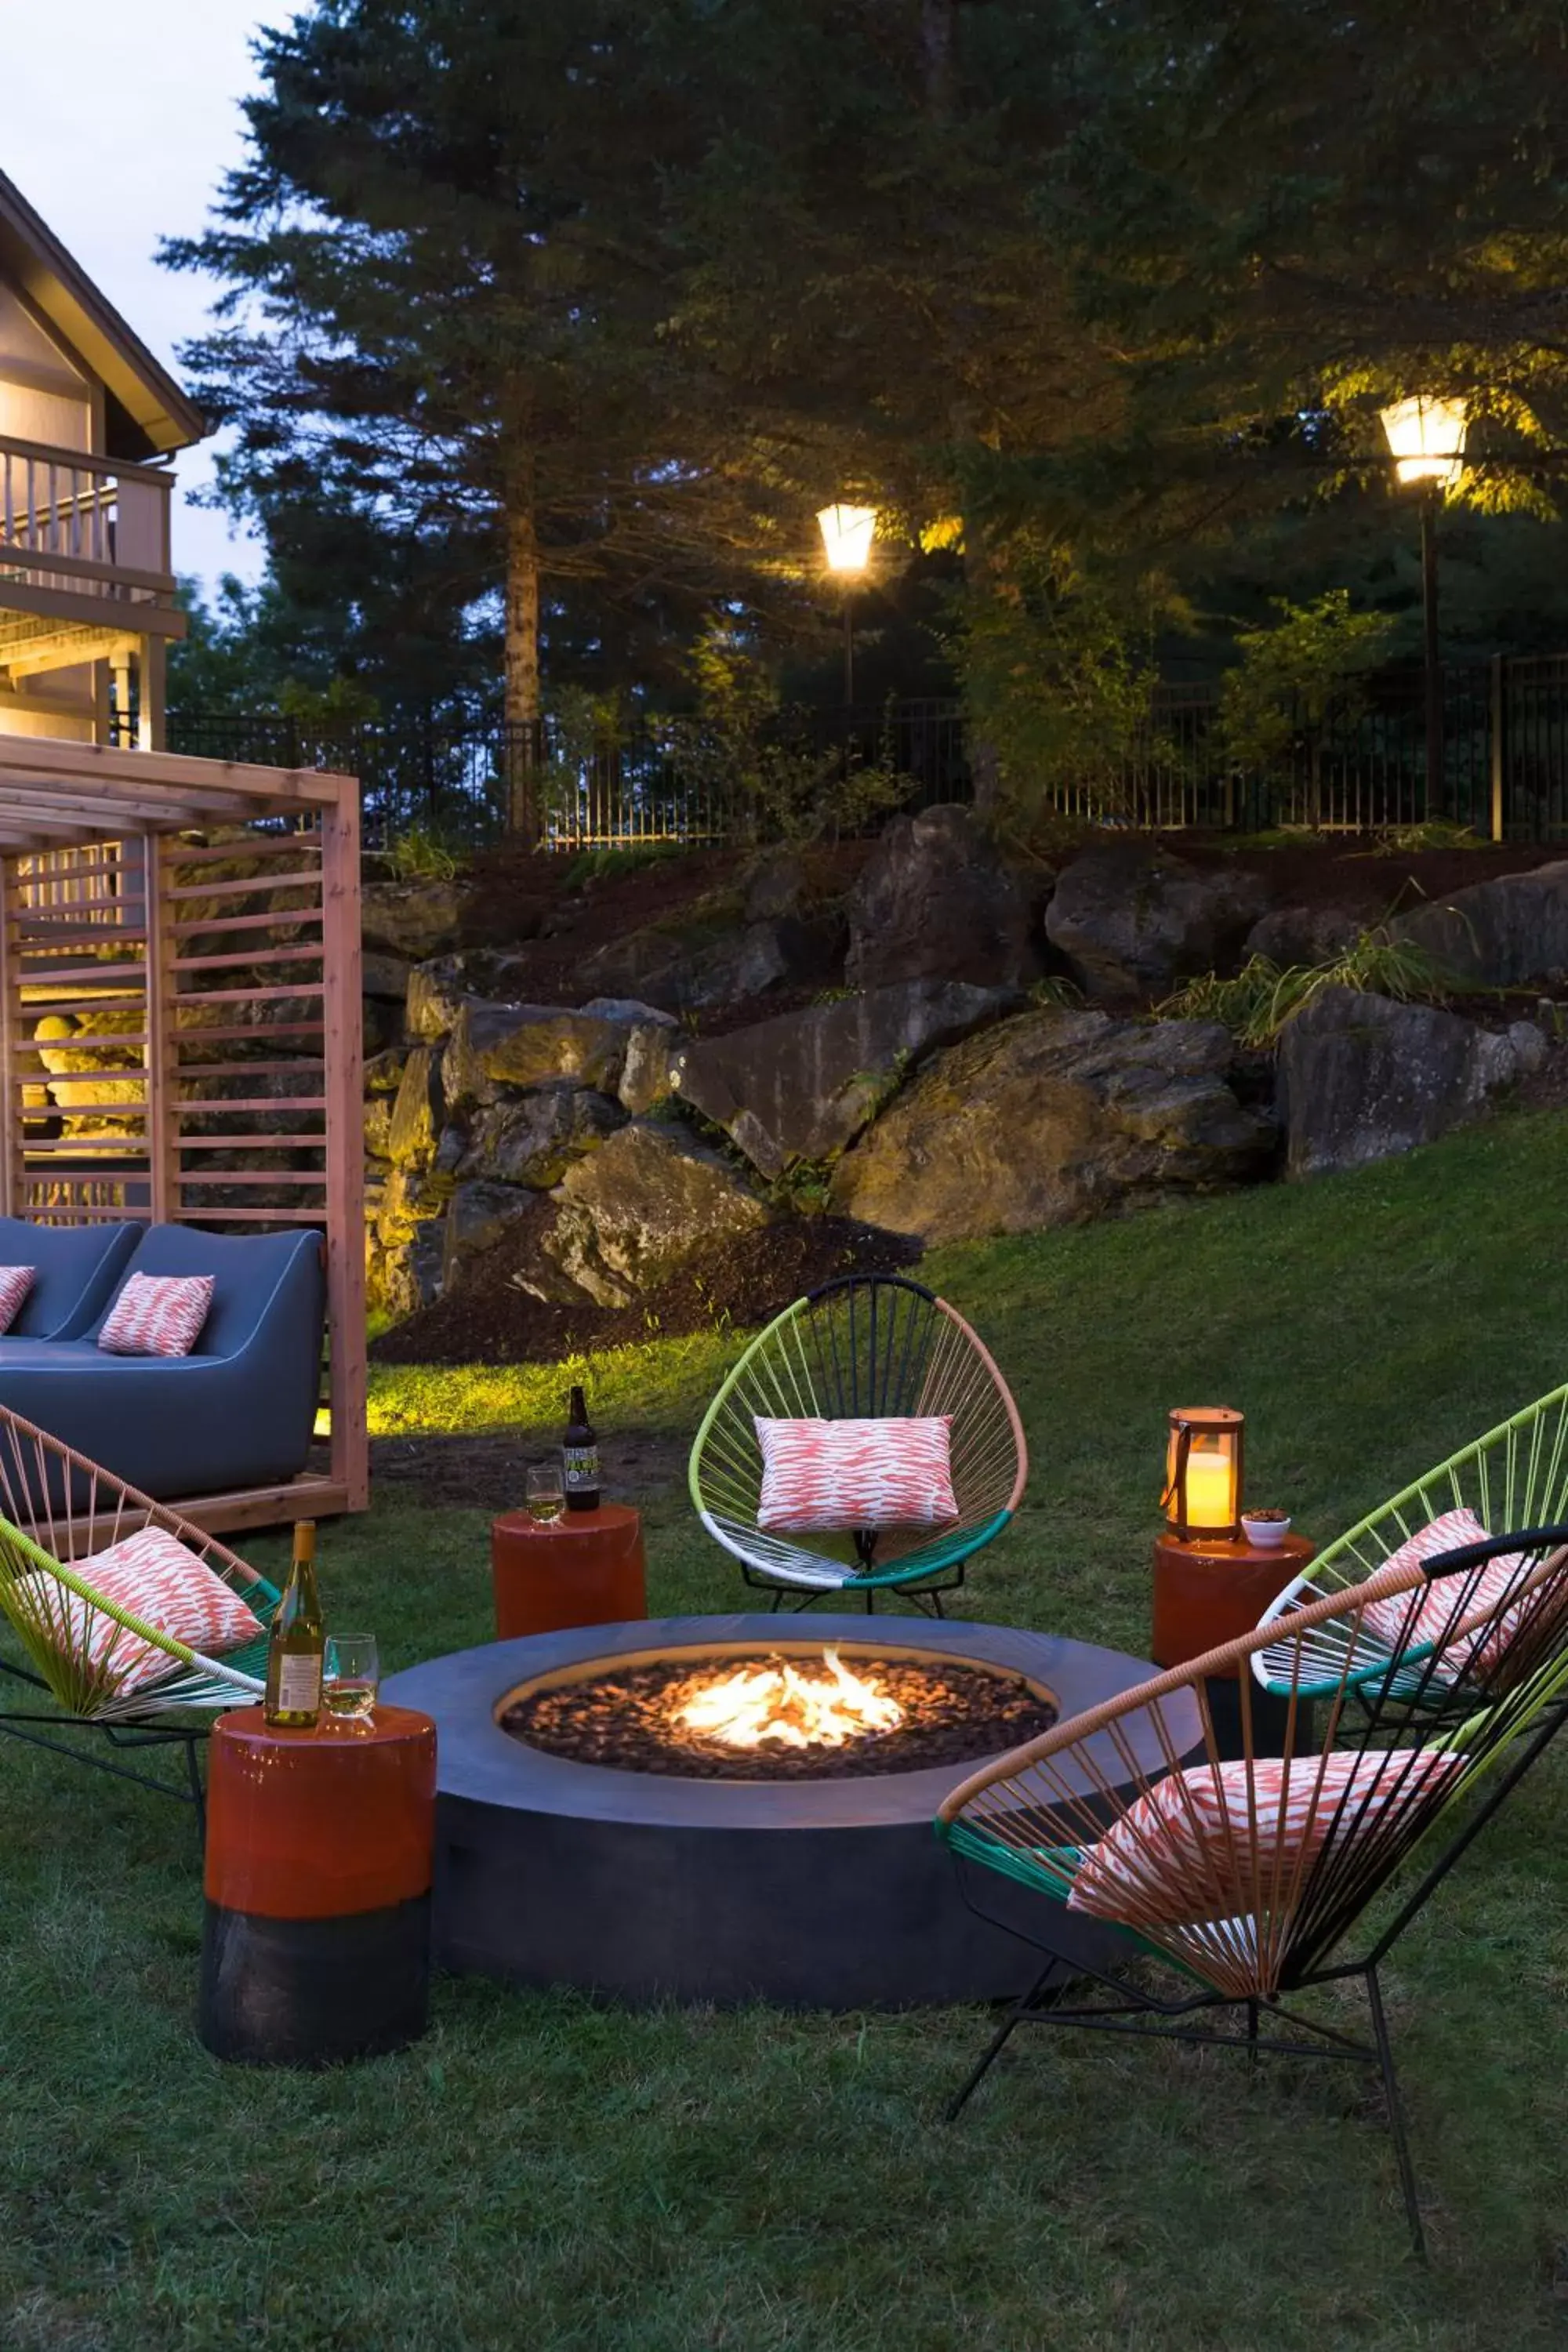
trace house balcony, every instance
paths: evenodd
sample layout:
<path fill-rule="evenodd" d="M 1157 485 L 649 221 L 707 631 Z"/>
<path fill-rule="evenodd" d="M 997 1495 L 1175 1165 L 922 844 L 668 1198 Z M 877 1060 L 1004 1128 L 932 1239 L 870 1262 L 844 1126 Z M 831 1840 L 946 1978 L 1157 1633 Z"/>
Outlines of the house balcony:
<path fill-rule="evenodd" d="M 46 703 L 31 684 L 44 674 L 105 661 L 118 679 L 128 678 L 132 664 L 145 671 L 150 655 L 185 634 L 170 565 L 170 508 L 174 478 L 164 469 L 0 436 L 0 701 Z"/>

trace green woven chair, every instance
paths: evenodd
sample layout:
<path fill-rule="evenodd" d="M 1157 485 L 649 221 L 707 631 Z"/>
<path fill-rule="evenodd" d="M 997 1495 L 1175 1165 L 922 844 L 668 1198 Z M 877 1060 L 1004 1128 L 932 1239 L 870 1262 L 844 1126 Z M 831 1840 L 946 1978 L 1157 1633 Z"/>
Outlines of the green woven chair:
<path fill-rule="evenodd" d="M 25 1706 L 0 1708 L 0 1732 L 195 1803 L 200 1815 L 202 1794 L 197 1749 L 214 1713 L 252 1702 L 263 1695 L 268 1627 L 279 1603 L 279 1591 L 223 1544 L 9 1410 L 0 1407 L 0 1624 L 19 1657 L 0 1654 L 0 1686 L 36 1696 Z M 149 1525 L 169 1532 L 241 1595 L 264 1628 L 254 1641 L 219 1658 L 205 1656 L 106 1599 L 76 1565 Z M 122 1648 L 133 1635 L 167 1654 L 170 1671 L 150 1685 L 124 1691 Z M 186 1785 L 175 1786 L 123 1760 L 132 1754 L 164 1747 L 183 1747 Z M 91 1734 L 88 1751 L 59 1733 Z"/>
<path fill-rule="evenodd" d="M 1275 1636 L 1251 1657 L 1254 1677 L 1276 1696 L 1298 1687 L 1307 1698 L 1336 1688 L 1345 1662 L 1340 1653 L 1351 1621 L 1335 1618 L 1300 1638 L 1291 1622 L 1305 1605 L 1328 1594 L 1348 1591 L 1379 1570 L 1393 1553 L 1443 1513 L 1467 1507 L 1488 1530 L 1537 1527 L 1568 1518 L 1568 1388 L 1565 1384 L 1530 1405 L 1408 1486 L 1329 1544 L 1272 1604 L 1259 1623 Z M 1457 1679 L 1453 1661 L 1436 1657 L 1429 1642 L 1399 1649 L 1392 1688 L 1424 1704 L 1464 1707 L 1469 1696 Z M 1379 1633 L 1363 1623 L 1353 1635 L 1358 1647 L 1352 1664 L 1379 1686 L 1395 1654 Z"/>
<path fill-rule="evenodd" d="M 746 1582 L 772 1592 L 775 1610 L 794 1592 L 801 1609 L 827 1595 L 853 1593 L 872 1612 L 879 1592 L 899 1591 L 940 1616 L 942 1594 L 962 1584 L 967 1562 L 1007 1526 L 1016 1510 L 1027 1476 L 1027 1450 L 1017 1409 L 993 1360 L 973 1329 L 947 1303 L 907 1277 L 855 1276 L 836 1281 L 790 1305 L 749 1347 L 715 1397 L 698 1433 L 689 1463 L 690 1496 L 705 1528 L 740 1561 Z M 803 1539 L 763 1531 L 756 1525 L 763 1467 L 754 1419 L 920 1417 L 951 1416 L 952 1472 L 959 1519 L 938 1529 L 869 1528 Z"/>
<path fill-rule="evenodd" d="M 1075 1717 L 970 1775 L 943 1802 L 937 1820 L 973 1907 L 1037 1946 L 1047 1965 L 1005 2016 L 951 2106 L 955 2115 L 1021 2024 L 1051 2024 L 1363 2063 L 1381 2072 L 1412 2236 L 1421 2245 L 1421 2217 L 1379 1981 L 1381 1963 L 1461 1854 L 1563 1725 L 1568 1678 L 1568 1524 L 1498 1536 L 1416 1565 L 1386 1566 L 1362 1583 L 1301 1604 L 1297 1658 L 1331 1622 L 1341 1625 L 1339 1683 L 1310 1704 L 1300 1682 L 1289 1692 L 1283 1736 L 1274 1740 L 1255 1720 L 1249 1664 L 1270 1637 L 1261 1628 Z M 1367 1610 L 1391 1604 L 1439 1618 L 1435 1653 L 1462 1651 L 1475 1709 L 1459 1719 L 1411 1705 L 1389 1665 L 1379 1684 L 1352 1664 Z M 1100 1967 L 1060 1953 L 1068 1910 L 1121 1933 Z M 1238 1675 L 1241 1757 L 1226 1757 L 1215 1731 L 1207 1677 Z M 1483 1570 L 1505 1552 L 1527 1562 L 1507 1601 L 1477 1605 Z M 1341 2006 L 1312 1996 L 1359 1981 L 1367 2000 L 1371 2037 L 1352 2034 Z M 1010 1882 L 1005 1916 L 984 1901 L 999 1876 Z"/>

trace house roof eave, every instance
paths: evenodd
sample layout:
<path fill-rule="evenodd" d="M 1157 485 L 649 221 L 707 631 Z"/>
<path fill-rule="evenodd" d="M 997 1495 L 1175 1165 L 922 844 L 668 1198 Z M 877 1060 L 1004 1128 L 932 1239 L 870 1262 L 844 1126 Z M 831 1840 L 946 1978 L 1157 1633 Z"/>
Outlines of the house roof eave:
<path fill-rule="evenodd" d="M 124 457 L 165 455 L 193 445 L 206 434 L 206 422 L 175 380 L 145 346 L 5 173 L 0 172 L 0 268 L 14 278 L 44 318 L 111 394 L 145 448 L 113 452 Z"/>

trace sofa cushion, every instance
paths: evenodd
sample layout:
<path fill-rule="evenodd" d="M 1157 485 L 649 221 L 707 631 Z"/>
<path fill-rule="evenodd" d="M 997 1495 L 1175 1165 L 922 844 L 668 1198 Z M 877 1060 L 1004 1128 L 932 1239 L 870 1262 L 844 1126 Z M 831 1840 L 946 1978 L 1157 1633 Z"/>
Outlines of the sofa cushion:
<path fill-rule="evenodd" d="M 0 1265 L 0 1333 L 9 1330 L 36 1281 L 36 1268 L 31 1265 Z"/>
<path fill-rule="evenodd" d="M 300 1322 L 300 1309 L 308 1299 L 313 1318 L 319 1323 L 324 1289 L 321 1267 L 322 1239 L 317 1231 L 293 1230 L 249 1235 L 221 1234 L 180 1225 L 160 1224 L 146 1228 L 127 1270 L 152 1276 L 211 1276 L 216 1281 L 211 1308 L 195 1347 L 198 1357 L 233 1357 L 268 1323 L 280 1299 L 289 1299 L 289 1322 Z"/>
<path fill-rule="evenodd" d="M 33 1265 L 36 1279 L 10 1330 L 15 1336 L 36 1339 L 70 1339 L 92 1328 L 144 1230 L 134 1223 L 52 1226 L 16 1218 L 0 1218 L 0 1263 Z"/>
<path fill-rule="evenodd" d="M 98 1346 L 107 1352 L 130 1356 L 184 1357 L 190 1354 L 211 1307 L 215 1284 L 214 1276 L 163 1276 L 133 1272 L 127 1278 L 99 1332 Z"/>

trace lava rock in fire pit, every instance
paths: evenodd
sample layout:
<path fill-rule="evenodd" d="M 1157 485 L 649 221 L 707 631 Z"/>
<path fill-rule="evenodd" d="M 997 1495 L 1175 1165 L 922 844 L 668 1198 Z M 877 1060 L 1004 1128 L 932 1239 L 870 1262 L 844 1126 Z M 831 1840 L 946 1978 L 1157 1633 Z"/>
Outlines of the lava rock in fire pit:
<path fill-rule="evenodd" d="M 952 1661 L 921 1663 L 856 1654 L 849 1667 L 829 1648 L 819 1662 L 771 1654 L 642 1664 L 527 1693 L 500 1716 L 501 1728 L 531 1747 L 576 1761 L 665 1776 L 753 1781 L 814 1780 L 916 1771 L 987 1757 L 1043 1734 L 1057 1721 L 1057 1708 L 1023 1677 Z"/>

